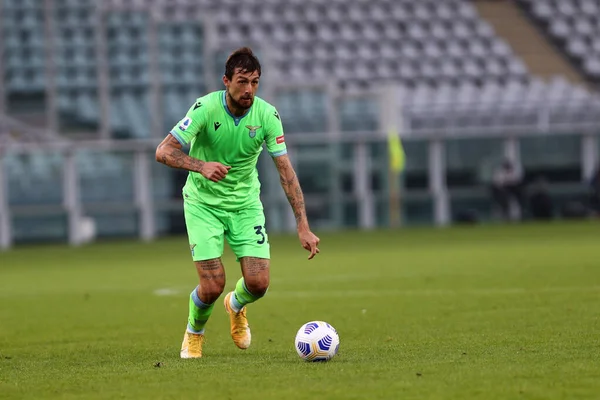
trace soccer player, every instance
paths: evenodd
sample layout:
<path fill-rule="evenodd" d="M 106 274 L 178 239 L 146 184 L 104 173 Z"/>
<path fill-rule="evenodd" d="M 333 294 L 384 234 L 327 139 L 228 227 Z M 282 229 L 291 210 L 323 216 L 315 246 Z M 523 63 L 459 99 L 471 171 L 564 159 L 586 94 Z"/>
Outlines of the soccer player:
<path fill-rule="evenodd" d="M 296 175 L 287 154 L 282 125 L 278 112 L 272 105 L 256 96 L 262 67 L 250 48 L 239 48 L 227 58 L 223 79 L 225 90 L 213 92 L 200 98 L 191 106 L 186 115 L 170 132 L 156 149 L 156 160 L 168 166 L 188 170 L 189 174 L 183 190 L 185 221 L 192 255 L 199 277 L 199 284 L 190 294 L 188 323 L 180 353 L 181 358 L 198 358 L 202 356 L 205 326 L 213 310 L 214 304 L 224 290 L 225 272 L 221 259 L 225 237 L 241 265 L 242 276 L 234 290 L 224 297 L 224 307 L 230 318 L 231 337 L 238 348 L 245 349 L 251 345 L 251 335 L 246 315 L 246 306 L 264 296 L 269 285 L 270 251 L 256 166 L 264 141 L 280 175 L 280 181 L 295 215 L 298 235 L 301 245 L 310 252 L 308 259 L 312 259 L 319 251 L 319 238 L 311 232 L 306 215 L 303 194 Z M 182 151 L 183 146 L 190 146 L 189 156 Z"/>

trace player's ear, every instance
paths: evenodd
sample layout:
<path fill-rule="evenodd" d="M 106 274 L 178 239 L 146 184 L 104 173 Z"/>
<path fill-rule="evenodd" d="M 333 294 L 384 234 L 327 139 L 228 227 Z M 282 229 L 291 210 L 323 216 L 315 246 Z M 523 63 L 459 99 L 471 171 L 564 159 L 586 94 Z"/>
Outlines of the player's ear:
<path fill-rule="evenodd" d="M 226 75 L 223 75 L 222 79 L 223 83 L 227 88 L 230 83 L 230 82 Z"/>

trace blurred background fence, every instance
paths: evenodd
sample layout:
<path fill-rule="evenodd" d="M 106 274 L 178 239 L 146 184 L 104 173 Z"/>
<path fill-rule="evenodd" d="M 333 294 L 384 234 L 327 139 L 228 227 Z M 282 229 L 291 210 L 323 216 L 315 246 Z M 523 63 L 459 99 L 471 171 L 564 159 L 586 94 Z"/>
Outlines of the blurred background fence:
<path fill-rule="evenodd" d="M 305 192 L 308 215 L 314 229 L 370 228 L 419 224 L 444 225 L 460 221 L 492 221 L 502 216 L 491 190 L 499 165 L 509 161 L 517 171 L 526 199 L 512 219 L 532 217 L 528 205 L 532 192 L 542 187 L 552 200 L 553 217 L 576 205 L 589 208 L 590 182 L 597 171 L 600 146 L 600 0 L 469 1 L 465 0 L 257 0 L 235 1 L 201 0 L 0 0 L 0 248 L 31 241 L 68 241 L 74 245 L 95 237 L 136 237 L 146 239 L 184 232 L 180 191 L 187 175 L 154 162 L 154 150 L 159 142 L 199 96 L 222 87 L 220 81 L 226 56 L 235 48 L 249 44 L 259 56 L 264 67 L 259 95 L 276 106 L 282 118 L 290 154 Z M 294 221 L 271 160 L 262 156 L 258 166 L 270 232 L 293 231 Z M 400 135 L 407 160 L 401 175 L 390 170 L 388 135 Z"/>

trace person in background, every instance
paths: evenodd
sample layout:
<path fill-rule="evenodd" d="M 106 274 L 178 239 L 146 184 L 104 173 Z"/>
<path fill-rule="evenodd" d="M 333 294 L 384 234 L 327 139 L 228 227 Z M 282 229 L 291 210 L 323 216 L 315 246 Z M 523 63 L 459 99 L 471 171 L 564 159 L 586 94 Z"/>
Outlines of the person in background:
<path fill-rule="evenodd" d="M 590 198 L 589 196 L 590 204 L 590 208 L 593 214 L 597 216 L 600 215 L 600 166 L 593 175 L 590 184 Z"/>
<path fill-rule="evenodd" d="M 493 172 L 491 188 L 492 195 L 494 202 L 499 205 L 504 219 L 509 220 L 521 219 L 524 209 L 524 189 L 521 171 L 509 160 L 505 160 Z M 511 212 L 511 204 L 512 200 L 518 207 L 517 211 L 514 215 Z"/>

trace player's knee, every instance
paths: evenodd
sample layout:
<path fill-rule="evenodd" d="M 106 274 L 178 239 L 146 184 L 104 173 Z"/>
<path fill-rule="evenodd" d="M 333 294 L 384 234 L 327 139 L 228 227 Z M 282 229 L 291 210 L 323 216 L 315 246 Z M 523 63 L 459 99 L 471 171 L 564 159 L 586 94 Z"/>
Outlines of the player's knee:
<path fill-rule="evenodd" d="M 245 279 L 245 283 L 248 290 L 251 294 L 257 297 L 263 297 L 266 293 L 268 289 L 269 285 L 269 276 L 263 277 L 255 277 L 254 279 L 248 280 Z"/>
<path fill-rule="evenodd" d="M 220 283 L 221 282 L 202 282 L 202 301 L 207 304 L 211 304 L 215 302 L 219 298 L 222 293 L 224 289 L 224 282 Z"/>

